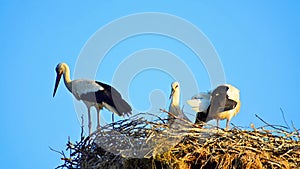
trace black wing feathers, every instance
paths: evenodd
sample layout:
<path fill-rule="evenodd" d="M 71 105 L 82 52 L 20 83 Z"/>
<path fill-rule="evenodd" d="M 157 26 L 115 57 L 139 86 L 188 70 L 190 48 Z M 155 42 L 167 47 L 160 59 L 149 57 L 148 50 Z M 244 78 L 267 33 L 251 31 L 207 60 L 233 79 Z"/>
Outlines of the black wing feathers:
<path fill-rule="evenodd" d="M 224 106 L 224 111 L 231 110 L 235 108 L 237 104 L 237 102 L 233 100 L 227 98 L 226 101 L 225 108 Z"/>
<path fill-rule="evenodd" d="M 225 111 L 230 110 L 236 107 L 237 103 L 237 102 L 228 98 L 227 92 L 229 88 L 230 87 L 224 86 L 219 86 L 213 91 L 212 95 L 211 102 L 209 110 L 210 113 L 216 113 Z"/>
<path fill-rule="evenodd" d="M 87 101 L 101 103 L 105 103 L 116 109 L 117 112 L 119 116 L 130 115 L 132 110 L 129 104 L 124 100 L 123 100 L 121 95 L 117 90 L 110 86 L 104 83 L 99 82 L 95 81 L 97 84 L 101 85 L 104 89 L 105 90 L 100 90 L 96 92 L 87 93 L 81 96 L 82 99 Z"/>

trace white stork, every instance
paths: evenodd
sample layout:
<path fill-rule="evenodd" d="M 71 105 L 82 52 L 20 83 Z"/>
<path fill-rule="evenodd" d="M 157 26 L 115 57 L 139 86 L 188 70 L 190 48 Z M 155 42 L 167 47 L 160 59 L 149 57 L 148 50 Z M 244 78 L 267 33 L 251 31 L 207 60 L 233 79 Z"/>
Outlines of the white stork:
<path fill-rule="evenodd" d="M 176 116 L 180 118 L 182 118 L 186 120 L 189 120 L 185 115 L 181 109 L 180 106 L 180 89 L 179 82 L 173 82 L 171 85 L 171 92 L 169 98 L 170 99 L 172 99 L 169 108 L 169 112 Z M 174 122 L 174 117 L 168 115 L 168 119 L 169 119 L 168 123 L 171 124 L 175 123 Z"/>
<path fill-rule="evenodd" d="M 202 103 L 201 101 L 197 112 L 197 117 L 195 123 L 199 123 L 200 121 L 207 122 L 213 119 L 217 119 L 217 125 L 219 128 L 219 120 L 227 119 L 226 126 L 227 131 L 229 128 L 229 123 L 232 118 L 233 117 L 238 113 L 240 109 L 241 103 L 239 99 L 239 90 L 235 87 L 231 85 L 227 84 L 224 84 L 217 87 L 217 88 L 212 91 L 209 101 L 210 101 L 208 108 L 207 105 L 207 98 L 210 94 L 211 93 L 206 93 L 208 94 L 205 98 L 203 97 Z M 198 107 L 194 104 L 190 104 L 190 102 L 195 103 L 197 98 L 191 98 L 193 99 L 186 102 L 193 107 L 194 111 Z"/>
<path fill-rule="evenodd" d="M 97 111 L 97 129 L 101 128 L 100 127 L 100 110 L 104 107 L 110 111 L 120 116 L 130 115 L 132 110 L 129 104 L 124 100 L 122 98 L 120 94 L 117 90 L 110 86 L 106 84 L 97 81 L 91 80 L 80 79 L 71 81 L 70 76 L 70 71 L 69 66 L 65 63 L 61 63 L 57 65 L 56 70 L 57 76 L 54 89 L 53 96 L 54 97 L 60 81 L 62 74 L 63 76 L 65 85 L 67 88 L 74 96 L 77 100 L 82 100 L 86 106 L 88 110 L 88 122 L 89 134 L 91 134 L 91 129 L 92 125 L 91 118 L 90 109 L 93 105 Z"/>

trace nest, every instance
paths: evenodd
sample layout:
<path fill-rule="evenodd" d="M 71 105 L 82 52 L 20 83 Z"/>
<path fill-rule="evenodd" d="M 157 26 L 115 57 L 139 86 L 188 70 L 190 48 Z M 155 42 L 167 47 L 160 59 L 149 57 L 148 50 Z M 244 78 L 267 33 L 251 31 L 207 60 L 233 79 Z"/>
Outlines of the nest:
<path fill-rule="evenodd" d="M 64 151 L 59 152 L 62 156 L 63 164 L 56 168 L 96 168 L 165 168 L 191 169 L 226 168 L 242 169 L 259 168 L 300 168 L 300 137 L 299 130 L 293 127 L 293 131 L 287 131 L 288 127 L 271 125 L 260 119 L 267 125 L 257 128 L 253 125 L 247 129 L 235 126 L 229 131 L 214 127 L 208 128 L 202 128 L 202 125 L 195 125 L 183 119 L 174 117 L 174 124 L 168 124 L 166 119 L 162 119 L 154 115 L 148 114 L 139 114 L 128 119 L 120 121 L 104 126 L 90 136 L 85 138 L 82 131 L 80 141 L 73 143 L 69 140 L 67 144 L 67 151 L 70 155 L 66 155 Z M 146 120 L 145 116 L 151 116 L 156 120 Z"/>

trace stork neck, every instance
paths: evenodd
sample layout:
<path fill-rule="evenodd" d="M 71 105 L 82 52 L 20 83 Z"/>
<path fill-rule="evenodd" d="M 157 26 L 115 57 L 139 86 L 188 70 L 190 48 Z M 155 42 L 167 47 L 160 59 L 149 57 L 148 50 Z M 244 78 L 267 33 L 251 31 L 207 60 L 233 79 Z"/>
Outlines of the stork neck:
<path fill-rule="evenodd" d="M 174 94 L 173 95 L 171 104 L 175 106 L 179 106 L 180 95 L 179 90 L 175 90 Z"/>
<path fill-rule="evenodd" d="M 70 71 L 68 66 L 65 66 L 65 70 L 63 74 L 64 80 L 64 82 L 69 91 L 71 91 L 71 82 L 70 75 Z"/>

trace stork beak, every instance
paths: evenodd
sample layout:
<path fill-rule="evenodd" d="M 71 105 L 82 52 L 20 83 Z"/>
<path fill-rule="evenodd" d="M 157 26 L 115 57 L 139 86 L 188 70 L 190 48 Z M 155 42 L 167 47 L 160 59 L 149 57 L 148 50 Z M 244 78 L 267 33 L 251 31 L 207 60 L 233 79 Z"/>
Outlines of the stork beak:
<path fill-rule="evenodd" d="M 55 81 L 55 86 L 53 94 L 53 98 L 55 96 L 56 92 L 57 89 L 62 75 L 62 73 L 57 73 L 56 82 Z"/>
<path fill-rule="evenodd" d="M 172 87 L 171 92 L 169 98 L 170 99 L 171 99 L 175 91 Z"/>

